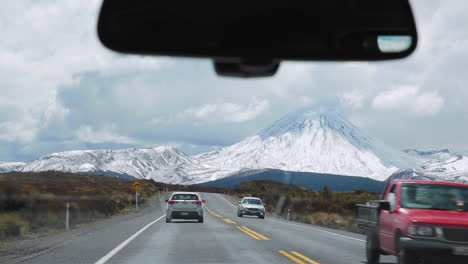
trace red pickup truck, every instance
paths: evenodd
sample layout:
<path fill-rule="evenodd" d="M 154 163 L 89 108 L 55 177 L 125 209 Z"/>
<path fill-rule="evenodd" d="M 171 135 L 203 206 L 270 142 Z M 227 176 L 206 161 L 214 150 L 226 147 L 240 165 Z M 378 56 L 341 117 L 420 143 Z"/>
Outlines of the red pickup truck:
<path fill-rule="evenodd" d="M 380 200 L 370 202 L 365 205 L 357 205 L 357 225 L 366 230 L 367 235 L 366 248 L 367 259 L 369 264 L 379 263 L 380 255 L 396 255 L 399 263 L 409 264 L 420 263 L 468 263 L 468 184 L 432 181 L 400 180 L 393 180 L 388 183 Z"/>

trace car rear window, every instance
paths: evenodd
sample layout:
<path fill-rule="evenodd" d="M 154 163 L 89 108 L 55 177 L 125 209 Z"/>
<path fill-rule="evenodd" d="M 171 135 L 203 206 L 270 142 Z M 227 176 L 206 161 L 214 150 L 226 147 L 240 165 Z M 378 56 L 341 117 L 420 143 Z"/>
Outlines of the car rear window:
<path fill-rule="evenodd" d="M 261 205 L 262 204 L 261 200 L 257 199 L 246 199 L 245 198 L 244 203 L 249 204 Z"/>
<path fill-rule="evenodd" d="M 198 196 L 194 194 L 176 194 L 172 196 L 172 200 L 198 200 Z"/>

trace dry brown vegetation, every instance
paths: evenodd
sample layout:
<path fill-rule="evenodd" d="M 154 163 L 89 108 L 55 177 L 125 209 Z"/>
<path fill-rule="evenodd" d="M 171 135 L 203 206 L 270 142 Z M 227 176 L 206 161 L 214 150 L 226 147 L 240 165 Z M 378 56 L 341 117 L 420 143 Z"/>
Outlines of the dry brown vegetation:
<path fill-rule="evenodd" d="M 66 202 L 70 204 L 70 226 L 72 227 L 76 225 L 116 214 L 133 206 L 135 201 L 134 191 L 130 188 L 133 181 L 108 176 L 77 174 L 52 171 L 35 173 L 29 172 L 12 172 L 0 174 L 0 240 L 35 233 L 53 230 L 59 230 L 65 228 L 65 220 Z M 147 199 L 155 194 L 163 185 L 152 181 L 141 180 L 143 187 L 140 198 L 140 203 L 144 203 Z"/>

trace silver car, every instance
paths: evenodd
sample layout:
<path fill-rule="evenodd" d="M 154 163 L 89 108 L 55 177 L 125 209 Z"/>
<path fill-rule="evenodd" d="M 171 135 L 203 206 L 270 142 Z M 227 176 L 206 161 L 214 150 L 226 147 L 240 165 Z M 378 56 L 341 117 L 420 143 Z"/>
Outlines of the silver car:
<path fill-rule="evenodd" d="M 262 201 L 261 199 L 254 197 L 244 197 L 239 203 L 237 213 L 238 216 L 241 217 L 244 215 L 253 215 L 257 216 L 261 219 L 265 219 L 265 205 Z"/>
<path fill-rule="evenodd" d="M 172 219 L 196 219 L 199 223 L 203 223 L 203 214 L 204 212 L 203 207 L 203 203 L 206 201 L 200 199 L 201 197 L 198 193 L 192 192 L 173 192 L 169 200 L 166 200 L 167 204 L 166 217 L 166 223 L 172 222 Z"/>

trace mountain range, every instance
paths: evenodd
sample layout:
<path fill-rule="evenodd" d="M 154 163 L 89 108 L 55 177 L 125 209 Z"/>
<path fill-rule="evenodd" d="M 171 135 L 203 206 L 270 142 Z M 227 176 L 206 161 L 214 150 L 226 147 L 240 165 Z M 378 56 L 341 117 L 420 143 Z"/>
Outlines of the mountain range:
<path fill-rule="evenodd" d="M 144 149 L 98 150 L 76 150 L 48 154 L 28 163 L 12 162 L 0 163 L 0 172 L 13 170 L 22 171 L 38 171 L 55 170 L 72 172 L 105 173 L 132 176 L 136 178 L 152 179 L 156 181 L 177 184 L 195 184 L 217 180 L 244 172 L 255 170 L 272 169 L 285 171 L 354 176 L 365 177 L 381 181 L 390 178 L 406 177 L 410 178 L 416 175 L 429 178 L 438 177 L 445 180 L 468 181 L 468 157 L 460 154 L 454 154 L 447 150 L 397 150 L 367 134 L 347 120 L 342 113 L 331 107 L 318 106 L 310 108 L 303 108 L 286 115 L 258 133 L 237 143 L 218 150 L 191 156 L 172 146 L 160 146 Z"/>

